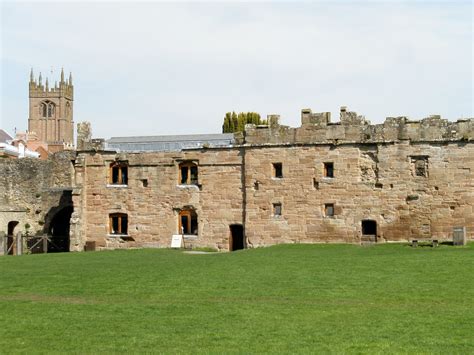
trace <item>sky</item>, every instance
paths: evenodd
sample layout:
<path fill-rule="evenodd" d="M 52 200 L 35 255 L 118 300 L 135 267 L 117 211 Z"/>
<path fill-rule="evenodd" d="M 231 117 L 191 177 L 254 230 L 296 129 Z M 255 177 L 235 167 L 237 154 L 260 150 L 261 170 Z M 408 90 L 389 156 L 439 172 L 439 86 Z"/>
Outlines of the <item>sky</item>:
<path fill-rule="evenodd" d="M 301 109 L 310 108 L 315 112 L 332 112 L 332 122 L 338 122 L 340 105 L 364 115 L 373 123 L 382 123 L 386 117 L 404 116 L 417 120 L 437 113 L 450 121 L 473 116 L 473 1 L 354 1 L 174 2 L 87 2 L 21 2 L 0 0 L 1 64 L 0 127 L 11 133 L 27 130 L 28 108 L 28 85 L 30 69 L 53 82 L 59 79 L 61 67 L 68 74 L 72 71 L 74 86 L 74 122 L 90 121 L 94 137 L 108 138 L 114 136 L 211 133 L 220 133 L 225 113 L 231 111 L 281 115 L 280 124 L 299 127 Z"/>

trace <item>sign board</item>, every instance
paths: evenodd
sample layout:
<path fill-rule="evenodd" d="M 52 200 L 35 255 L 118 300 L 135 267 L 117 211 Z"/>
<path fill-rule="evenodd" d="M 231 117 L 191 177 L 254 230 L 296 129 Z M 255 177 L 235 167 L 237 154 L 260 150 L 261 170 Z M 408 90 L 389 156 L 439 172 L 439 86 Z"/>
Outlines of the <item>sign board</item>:
<path fill-rule="evenodd" d="M 171 244 L 171 248 L 181 248 L 182 246 L 182 235 L 173 235 L 172 238 Z"/>

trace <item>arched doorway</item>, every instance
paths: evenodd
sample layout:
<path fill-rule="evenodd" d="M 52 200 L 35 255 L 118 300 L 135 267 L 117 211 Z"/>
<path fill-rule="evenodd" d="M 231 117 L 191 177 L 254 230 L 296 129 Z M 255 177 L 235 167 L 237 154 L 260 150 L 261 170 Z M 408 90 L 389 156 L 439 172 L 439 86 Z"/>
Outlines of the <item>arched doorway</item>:
<path fill-rule="evenodd" d="M 7 229 L 8 229 L 7 238 L 7 255 L 14 255 L 15 251 L 15 238 L 14 233 L 16 226 L 20 223 L 17 221 L 9 221 Z"/>
<path fill-rule="evenodd" d="M 73 210 L 72 206 L 65 207 L 55 214 L 51 221 L 48 232 L 50 236 L 51 240 L 48 244 L 48 253 L 61 252 L 69 252 L 69 248 L 70 240 L 69 236 L 70 226 L 70 220 Z"/>

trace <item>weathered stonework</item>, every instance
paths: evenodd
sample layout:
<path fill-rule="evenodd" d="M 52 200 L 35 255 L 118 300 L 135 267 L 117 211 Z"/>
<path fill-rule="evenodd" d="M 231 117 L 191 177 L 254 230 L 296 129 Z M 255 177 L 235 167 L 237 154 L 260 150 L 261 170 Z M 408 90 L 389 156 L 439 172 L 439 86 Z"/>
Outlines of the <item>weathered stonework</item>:
<path fill-rule="evenodd" d="M 75 165 L 76 185 L 73 195 L 74 208 L 71 249 L 80 251 L 88 241 L 94 241 L 97 248 L 169 247 L 172 235 L 179 233 L 179 211 L 191 207 L 198 216 L 198 235 L 184 238 L 188 246 L 208 246 L 227 251 L 231 247 L 231 225 L 241 225 L 245 234 L 244 247 L 253 247 L 283 243 L 343 242 L 347 243 L 399 241 L 422 238 L 451 239 L 453 226 L 466 226 L 468 238 L 474 238 L 474 119 L 450 122 L 435 115 L 420 121 L 410 121 L 403 117 L 387 119 L 383 124 L 371 125 L 362 117 L 343 108 L 339 123 L 330 123 L 330 113 L 313 114 L 310 110 L 302 110 L 302 127 L 294 128 L 279 125 L 277 115 L 269 116 L 269 126 L 247 126 L 244 134 L 236 134 L 237 145 L 221 148 L 192 149 L 175 152 L 148 152 L 136 153 L 101 151 L 97 145 L 93 151 L 79 152 Z M 179 164 L 184 161 L 195 162 L 199 176 L 197 185 L 179 185 Z M 126 162 L 128 166 L 128 182 L 124 187 L 110 184 L 110 167 L 115 161 Z M 128 217 L 128 231 L 126 236 L 110 234 L 109 215 L 120 212 Z M 274 177 L 274 163 L 282 164 L 282 177 Z M 325 164 L 332 164 L 333 177 L 326 176 Z M 275 206 L 281 206 L 281 215 L 275 215 Z M 377 226 L 374 232 L 366 232 L 373 225 Z M 326 215 L 328 207 L 334 215 Z"/>
<path fill-rule="evenodd" d="M 22 159 L 0 159 L 0 232 L 8 233 L 10 223 L 16 225 L 10 233 L 27 232 L 31 235 L 50 233 L 52 220 L 60 211 L 67 207 L 72 208 L 70 193 L 73 183 L 73 162 L 76 152 L 64 151 L 52 155 L 46 160 L 41 160 L 28 158 Z"/>

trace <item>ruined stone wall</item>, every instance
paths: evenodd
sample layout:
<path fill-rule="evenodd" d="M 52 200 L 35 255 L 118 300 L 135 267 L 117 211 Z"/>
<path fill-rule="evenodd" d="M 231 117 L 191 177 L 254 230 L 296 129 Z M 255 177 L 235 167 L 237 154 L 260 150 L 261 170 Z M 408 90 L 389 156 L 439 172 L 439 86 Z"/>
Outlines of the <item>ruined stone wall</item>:
<path fill-rule="evenodd" d="M 178 234 L 178 213 L 189 206 L 197 212 L 199 225 L 198 237 L 186 237 L 187 246 L 206 246 L 229 250 L 230 224 L 242 224 L 245 232 L 245 246 L 253 247 L 283 243 L 309 243 L 332 242 L 357 243 L 368 241 L 386 242 L 425 238 L 451 240 L 453 227 L 466 226 L 469 239 L 474 239 L 474 119 L 450 122 L 435 115 L 420 121 L 410 121 L 404 117 L 387 119 L 383 124 L 371 125 L 364 117 L 343 109 L 339 123 L 330 123 L 330 113 L 313 114 L 310 110 L 302 110 L 302 127 L 294 128 L 279 125 L 277 115 L 269 116 L 269 126 L 247 126 L 244 133 L 236 135 L 237 146 L 227 148 L 194 150 L 166 153 L 120 153 L 100 151 L 83 152 L 78 155 L 75 167 L 74 212 L 72 218 L 72 250 L 82 251 L 86 242 L 95 242 L 98 249 L 137 247 L 169 247 L 172 234 Z M 199 166 L 199 186 L 179 184 L 179 163 L 192 160 Z M 126 186 L 114 186 L 109 183 L 110 166 L 115 160 L 128 163 L 128 182 Z M 128 235 L 110 235 L 109 214 L 122 213 L 128 215 Z M 275 176 L 275 163 L 282 165 L 282 177 Z M 328 176 L 326 163 L 332 166 L 334 177 Z M 373 224 L 375 231 L 367 232 Z M 274 214 L 281 207 L 281 215 Z"/>
<path fill-rule="evenodd" d="M 6 232 L 9 221 L 19 221 L 14 233 L 21 231 L 26 232 L 26 223 L 31 227 L 27 230 L 31 235 L 44 233 L 56 212 L 71 203 L 64 199 L 64 189 L 72 189 L 73 167 L 74 153 L 65 151 L 50 156 L 47 160 L 41 160 L 28 158 L 22 159 L 0 159 L 0 232 Z"/>
<path fill-rule="evenodd" d="M 400 143 L 378 144 L 311 145 L 300 147 L 250 147 L 246 149 L 245 163 L 246 209 L 246 234 L 250 244 L 256 246 L 280 243 L 307 242 L 343 242 L 356 243 L 363 241 L 362 220 L 374 220 L 377 224 L 377 241 L 405 241 L 415 238 L 434 237 L 442 240 L 451 238 L 453 226 L 466 226 L 470 237 L 474 237 L 474 144 L 459 142 L 436 144 Z M 415 165 L 420 158 L 426 166 L 426 176 L 416 176 Z M 324 177 L 324 162 L 334 163 L 334 178 Z M 283 178 L 273 178 L 273 163 L 283 163 Z M 325 216 L 325 204 L 334 204 L 334 216 Z M 273 206 L 281 202 L 282 210 L 281 216 L 274 216 Z"/>
<path fill-rule="evenodd" d="M 198 217 L 198 237 L 191 236 L 184 238 L 187 246 L 209 246 L 221 249 L 228 249 L 230 224 L 242 224 L 242 217 L 241 160 L 240 149 L 215 149 L 211 150 L 165 153 L 122 153 L 104 152 L 79 154 L 76 164 L 76 188 L 73 194 L 75 210 L 73 217 L 77 221 L 72 242 L 72 250 L 82 251 L 87 241 L 95 242 L 97 248 L 158 247 L 169 247 L 172 235 L 178 234 L 178 214 L 181 209 L 188 207 L 195 209 Z M 198 185 L 179 185 L 179 164 L 184 161 L 191 161 L 197 163 L 199 178 Z M 116 161 L 128 162 L 128 184 L 124 186 L 110 184 L 110 164 Z M 128 217 L 128 237 L 109 234 L 109 215 L 114 213 L 125 213 Z"/>
<path fill-rule="evenodd" d="M 456 141 L 474 141 L 474 118 L 451 122 L 437 115 L 433 115 L 419 121 L 411 121 L 405 117 L 389 117 L 381 124 L 372 125 L 363 117 L 354 112 L 341 111 L 339 122 L 331 123 L 330 112 L 312 113 L 310 109 L 302 110 L 301 119 L 302 123 L 301 127 L 293 128 L 279 124 L 279 116 L 275 115 L 267 116 L 270 124 L 265 126 L 246 125 L 243 142 L 249 145 L 272 144 L 285 144 L 289 145 L 296 144 L 319 143 L 337 144 L 344 143 L 367 143 L 390 142 L 405 140 L 409 140 L 413 142 Z"/>

